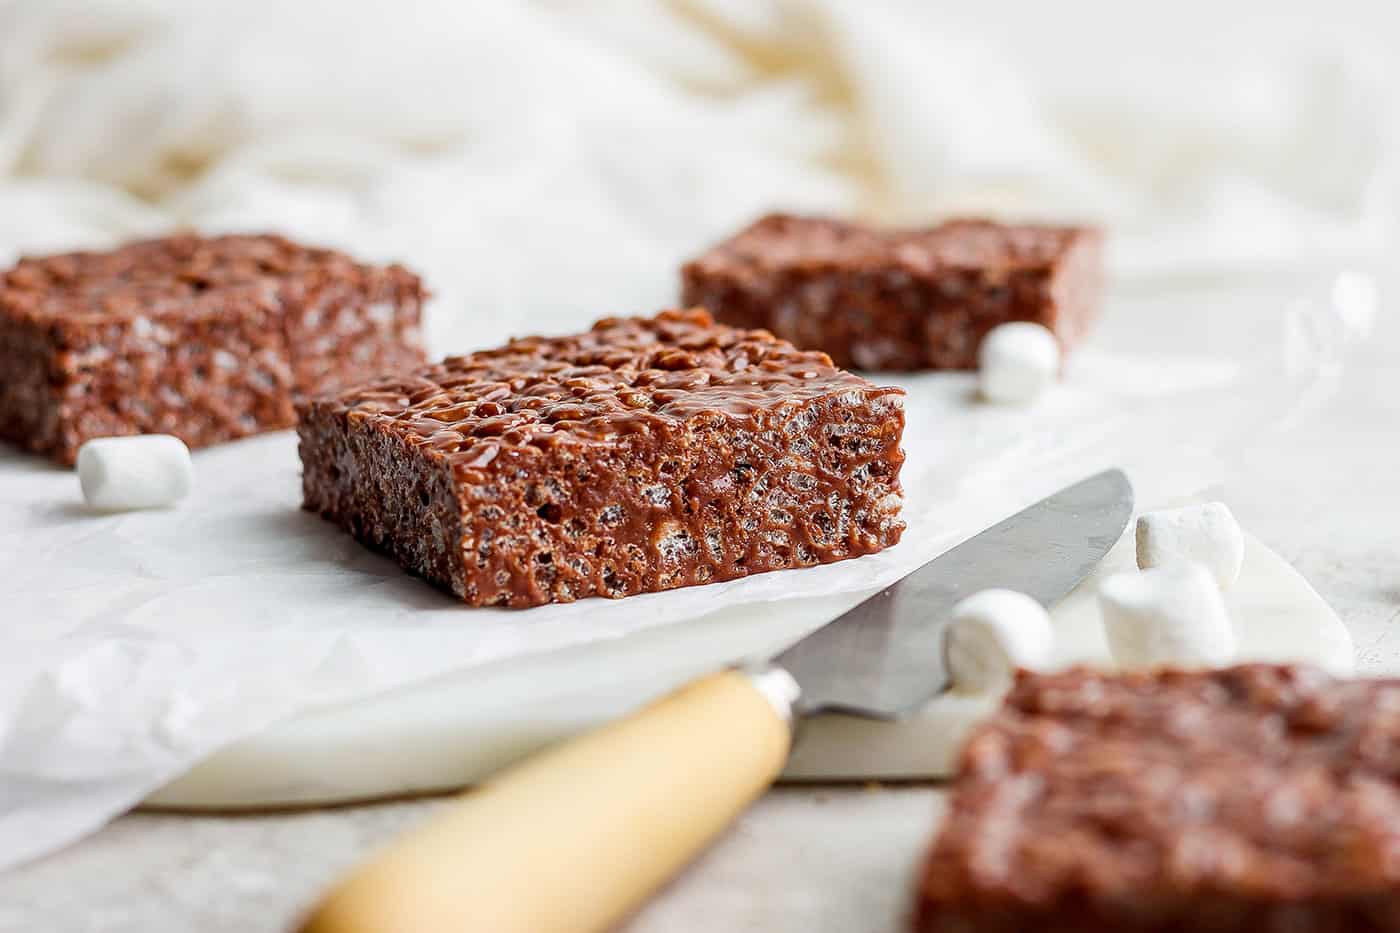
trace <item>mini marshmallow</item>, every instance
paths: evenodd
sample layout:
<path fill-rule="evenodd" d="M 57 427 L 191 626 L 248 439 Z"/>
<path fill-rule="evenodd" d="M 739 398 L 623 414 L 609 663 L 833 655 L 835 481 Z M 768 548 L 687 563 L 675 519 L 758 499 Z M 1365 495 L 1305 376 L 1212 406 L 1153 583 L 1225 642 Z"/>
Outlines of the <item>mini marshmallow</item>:
<path fill-rule="evenodd" d="M 1117 664 L 1124 670 L 1164 666 L 1185 667 L 1213 667 L 1227 665 L 1235 655 L 1235 636 L 1218 586 L 1209 570 L 1197 563 L 1179 563 L 1160 568 L 1116 574 L 1103 581 L 1097 595 L 1109 648 Z"/>
<path fill-rule="evenodd" d="M 978 350 L 980 390 L 983 396 L 992 402 L 1022 404 L 1030 402 L 1057 377 L 1061 363 L 1061 353 L 1058 341 L 1052 332 L 1040 324 L 1029 322 L 1010 322 L 994 327 L 984 338 Z"/>
<path fill-rule="evenodd" d="M 118 511 L 165 507 L 175 504 L 191 491 L 193 480 L 193 468 L 189 450 L 180 439 L 167 435 L 136 435 L 93 439 L 83 444 L 78 453 L 77 468 L 83 495 L 90 507 L 103 511 Z"/>
<path fill-rule="evenodd" d="M 1203 565 L 1212 573 L 1222 590 L 1231 587 L 1239 577 L 1244 556 L 1244 538 L 1240 527 L 1227 506 L 1219 501 L 1204 504 L 1149 512 L 1138 518 L 1136 529 L 1137 565 L 1142 569 L 1156 568 L 1184 562 L 1195 562 Z"/>
<path fill-rule="evenodd" d="M 950 678 L 957 688 L 966 692 L 981 693 L 1005 688 L 1010 683 L 1017 668 L 1038 669 L 1048 665 L 1052 658 L 1054 638 L 1049 615 L 1039 603 L 1025 594 L 1005 589 L 989 589 L 977 593 L 961 601 L 952 609 L 951 620 L 945 634 L 945 658 Z"/>

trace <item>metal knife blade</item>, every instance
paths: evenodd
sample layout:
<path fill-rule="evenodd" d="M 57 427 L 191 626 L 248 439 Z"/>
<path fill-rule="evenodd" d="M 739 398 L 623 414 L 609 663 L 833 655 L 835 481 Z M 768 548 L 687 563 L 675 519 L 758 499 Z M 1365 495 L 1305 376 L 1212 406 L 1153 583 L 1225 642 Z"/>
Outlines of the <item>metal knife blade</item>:
<path fill-rule="evenodd" d="M 913 711 L 949 685 L 941 644 L 950 609 L 961 599 L 985 588 L 1002 587 L 1024 592 L 1048 607 L 1063 598 L 1085 577 L 1119 539 L 1133 511 L 1133 490 L 1122 470 L 1109 470 L 1061 490 L 956 546 L 797 642 L 771 662 L 792 676 L 802 690 L 795 711 L 799 716 L 831 711 L 888 720 Z"/>

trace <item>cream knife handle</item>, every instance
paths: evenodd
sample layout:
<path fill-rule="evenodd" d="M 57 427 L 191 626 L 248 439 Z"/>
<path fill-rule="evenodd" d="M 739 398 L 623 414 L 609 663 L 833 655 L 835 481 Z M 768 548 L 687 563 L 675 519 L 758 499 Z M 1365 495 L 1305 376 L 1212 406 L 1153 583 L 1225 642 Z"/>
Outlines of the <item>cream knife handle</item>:
<path fill-rule="evenodd" d="M 707 846 L 778 777 L 789 751 L 791 706 L 797 687 L 786 673 L 772 668 L 755 674 L 732 671 L 704 677 L 613 724 L 532 757 L 460 799 L 356 869 L 328 893 L 303 927 L 304 933 L 587 933 L 609 929 L 639 906 Z"/>

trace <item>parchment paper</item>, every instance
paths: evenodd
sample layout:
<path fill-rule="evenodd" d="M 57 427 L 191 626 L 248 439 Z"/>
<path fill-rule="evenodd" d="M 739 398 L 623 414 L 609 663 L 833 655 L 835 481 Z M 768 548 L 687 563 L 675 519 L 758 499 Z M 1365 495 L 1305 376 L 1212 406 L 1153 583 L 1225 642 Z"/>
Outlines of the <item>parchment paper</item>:
<path fill-rule="evenodd" d="M 1192 492 L 1211 482 L 1215 454 L 1239 437 L 1287 414 L 1316 380 L 1322 346 L 1337 342 L 1322 321 L 1335 319 L 1324 303 L 1312 308 L 1301 338 L 1284 326 L 1291 318 L 1278 309 L 1251 333 L 1252 353 L 1182 355 L 1136 340 L 1131 314 L 1161 313 L 1145 307 L 1120 311 L 1119 323 L 1075 357 L 1062 383 L 1030 409 L 1002 408 L 978 402 L 970 374 L 942 374 L 896 379 L 907 388 L 906 538 L 890 551 L 858 560 L 618 601 L 595 599 L 525 611 L 471 610 L 366 550 L 331 524 L 299 510 L 299 466 L 291 431 L 197 452 L 194 495 L 174 510 L 103 516 L 84 510 L 75 474 L 8 449 L 0 456 L 0 576 L 0 868 L 46 853 L 98 827 L 216 748 L 293 713 L 462 669 L 665 625 L 753 601 L 875 589 L 1013 510 L 1103 466 L 1124 466 L 1145 498 Z"/>

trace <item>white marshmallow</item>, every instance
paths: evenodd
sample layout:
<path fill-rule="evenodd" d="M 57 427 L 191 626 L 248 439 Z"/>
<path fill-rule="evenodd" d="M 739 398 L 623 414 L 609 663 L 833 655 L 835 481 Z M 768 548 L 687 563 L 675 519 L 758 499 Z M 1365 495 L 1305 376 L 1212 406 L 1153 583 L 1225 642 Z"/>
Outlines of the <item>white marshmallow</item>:
<path fill-rule="evenodd" d="M 1011 681 L 1016 668 L 1039 669 L 1049 665 L 1053 653 L 1054 637 L 1049 615 L 1039 603 L 1025 594 L 1005 589 L 989 589 L 974 594 L 954 606 L 945 636 L 945 660 L 951 680 L 958 689 L 968 692 L 981 693 L 1005 688 Z"/>
<path fill-rule="evenodd" d="M 1116 574 L 1103 581 L 1097 594 L 1108 644 L 1116 663 L 1124 669 L 1164 666 L 1187 667 L 1214 667 L 1228 664 L 1234 658 L 1236 639 L 1219 589 L 1209 570 L 1199 564 L 1179 563 L 1160 568 Z"/>
<path fill-rule="evenodd" d="M 189 450 L 180 439 L 167 435 L 137 435 L 93 439 L 83 444 L 78 453 L 77 469 L 84 498 L 92 508 L 104 511 L 117 511 L 163 507 L 175 504 L 191 491 L 193 480 L 193 468 Z"/>
<path fill-rule="evenodd" d="M 1010 322 L 994 327 L 984 338 L 978 350 L 980 390 L 983 396 L 993 402 L 1023 404 L 1032 400 L 1055 380 L 1060 370 L 1061 353 L 1058 341 L 1051 331 L 1039 324 L 1030 322 Z"/>
<path fill-rule="evenodd" d="M 1239 525 L 1226 505 L 1218 501 L 1204 504 L 1149 512 L 1138 518 L 1136 529 L 1137 565 L 1142 569 L 1156 568 L 1184 562 L 1199 562 L 1210 571 L 1222 589 L 1228 589 L 1238 580 L 1244 557 L 1244 537 Z"/>

